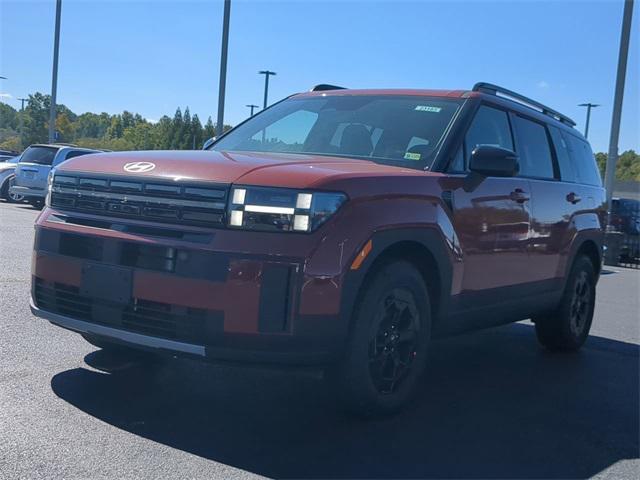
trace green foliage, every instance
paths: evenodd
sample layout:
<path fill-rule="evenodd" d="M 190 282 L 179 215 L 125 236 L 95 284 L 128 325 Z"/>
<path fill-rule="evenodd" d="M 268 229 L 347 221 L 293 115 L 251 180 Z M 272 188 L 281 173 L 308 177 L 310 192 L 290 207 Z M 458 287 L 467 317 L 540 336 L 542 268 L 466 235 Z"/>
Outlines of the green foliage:
<path fill-rule="evenodd" d="M 616 165 L 616 180 L 631 180 L 640 181 L 640 155 L 633 150 L 628 150 L 619 155 Z M 604 181 L 607 158 L 607 154 L 600 152 L 595 155 L 595 157 L 603 179 Z"/>
<path fill-rule="evenodd" d="M 56 110 L 56 123 L 57 141 L 72 143 L 85 147 L 111 150 L 200 149 L 205 140 L 215 135 L 215 127 L 210 116 L 204 128 L 197 115 L 191 115 L 188 106 L 183 113 L 179 107 L 172 118 L 165 115 L 156 123 L 149 122 L 139 114 L 126 111 L 113 115 L 104 112 L 99 114 L 88 112 L 77 115 L 64 105 L 58 104 Z M 0 147 L 21 150 L 34 143 L 44 143 L 48 141 L 48 127 L 50 96 L 39 93 L 31 94 L 23 112 L 18 111 L 9 105 L 0 102 Z M 232 127 L 228 125 L 223 126 L 225 131 Z"/>

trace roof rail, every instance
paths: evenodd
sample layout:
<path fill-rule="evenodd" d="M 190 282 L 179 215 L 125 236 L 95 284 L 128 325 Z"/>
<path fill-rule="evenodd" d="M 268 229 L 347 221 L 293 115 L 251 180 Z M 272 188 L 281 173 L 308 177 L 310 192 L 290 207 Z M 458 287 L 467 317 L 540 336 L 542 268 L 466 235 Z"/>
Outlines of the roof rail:
<path fill-rule="evenodd" d="M 479 82 L 474 85 L 472 90 L 494 95 L 500 94 L 508 99 L 515 100 L 525 105 L 539 110 L 544 114 L 552 117 L 572 127 L 576 125 L 575 121 L 567 116 L 536 101 L 515 92 L 491 83 Z"/>
<path fill-rule="evenodd" d="M 312 92 L 321 91 L 334 90 L 338 90 L 347 89 L 344 87 L 327 84 L 318 84 L 311 89 Z"/>

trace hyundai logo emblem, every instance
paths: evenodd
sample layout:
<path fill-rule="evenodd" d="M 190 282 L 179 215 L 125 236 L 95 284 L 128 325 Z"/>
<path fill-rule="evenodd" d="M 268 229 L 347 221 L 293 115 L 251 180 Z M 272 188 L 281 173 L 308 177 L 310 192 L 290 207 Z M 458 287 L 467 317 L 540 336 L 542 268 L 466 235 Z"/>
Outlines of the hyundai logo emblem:
<path fill-rule="evenodd" d="M 135 173 L 144 173 L 153 170 L 156 166 L 154 163 L 142 161 L 132 162 L 125 164 L 123 168 L 126 172 Z"/>

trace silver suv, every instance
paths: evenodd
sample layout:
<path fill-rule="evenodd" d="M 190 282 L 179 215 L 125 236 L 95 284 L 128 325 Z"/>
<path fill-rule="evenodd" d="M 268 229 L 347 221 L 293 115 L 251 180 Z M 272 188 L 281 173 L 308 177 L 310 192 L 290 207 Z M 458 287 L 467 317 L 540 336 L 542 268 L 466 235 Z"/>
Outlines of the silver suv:
<path fill-rule="evenodd" d="M 46 195 L 47 179 L 50 171 L 64 161 L 77 156 L 102 152 L 98 150 L 77 147 L 72 145 L 52 144 L 34 144 L 27 148 L 21 156 L 15 172 L 15 179 L 13 184 L 10 188 L 10 194 L 23 196 L 25 200 L 34 205 L 43 205 Z"/>

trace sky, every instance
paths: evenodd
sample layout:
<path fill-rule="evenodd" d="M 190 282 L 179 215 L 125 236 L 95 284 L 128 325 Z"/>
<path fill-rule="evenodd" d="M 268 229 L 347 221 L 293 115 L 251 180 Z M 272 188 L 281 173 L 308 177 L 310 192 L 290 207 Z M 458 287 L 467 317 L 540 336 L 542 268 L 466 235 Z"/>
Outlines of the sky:
<path fill-rule="evenodd" d="M 232 0 L 230 28 L 225 124 L 237 124 L 249 115 L 248 103 L 262 105 L 264 78 L 256 72 L 266 69 L 278 72 L 270 80 L 269 103 L 324 82 L 354 88 L 425 88 L 470 89 L 478 80 L 496 83 L 537 100 L 573 118 L 582 132 L 587 111 L 577 104 L 591 102 L 603 105 L 592 112 L 589 138 L 595 151 L 608 151 L 608 146 L 623 7 L 623 0 L 579 1 L 374 1 L 284 1 Z M 153 121 L 187 106 L 205 122 L 208 117 L 216 118 L 222 24 L 223 0 L 187 1 L 172 0 L 122 1 L 63 0 L 58 88 L 58 100 L 76 113 L 134 111 Z M 0 0 L 0 76 L 0 100 L 18 108 L 20 104 L 16 99 L 37 91 L 50 93 L 55 11 L 55 1 Z M 635 6 L 619 150 L 640 149 L 640 12 Z"/>

